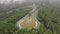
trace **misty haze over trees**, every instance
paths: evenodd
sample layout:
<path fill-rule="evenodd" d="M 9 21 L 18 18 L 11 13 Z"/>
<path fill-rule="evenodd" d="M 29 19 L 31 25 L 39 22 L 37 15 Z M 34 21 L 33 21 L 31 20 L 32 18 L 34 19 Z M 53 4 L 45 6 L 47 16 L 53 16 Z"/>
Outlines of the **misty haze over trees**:
<path fill-rule="evenodd" d="M 60 34 L 60 0 L 0 0 L 0 34 L 13 34 L 11 33 L 16 34 Z M 36 4 L 38 6 L 37 9 L 40 8 L 39 12 L 36 18 L 37 18 L 40 23 L 41 23 L 38 29 L 34 29 L 32 28 L 31 30 L 27 30 L 23 29 L 22 30 L 18 29 L 15 25 L 17 21 L 18 21 L 22 18 L 28 14 L 29 14 L 29 13 L 32 9 L 33 8 L 29 6 L 33 6 L 31 5 Z"/>

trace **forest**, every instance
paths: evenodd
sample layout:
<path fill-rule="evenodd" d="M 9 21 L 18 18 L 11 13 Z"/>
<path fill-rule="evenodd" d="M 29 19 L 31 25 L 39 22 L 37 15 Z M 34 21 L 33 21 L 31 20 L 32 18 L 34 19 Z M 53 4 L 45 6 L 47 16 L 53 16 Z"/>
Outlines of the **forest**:
<path fill-rule="evenodd" d="M 39 12 L 36 18 L 38 19 L 39 22 L 40 22 L 40 24 L 38 29 L 34 29 L 33 27 L 32 29 L 19 29 L 16 25 L 17 21 L 19 20 L 28 14 L 29 14 L 29 12 L 33 9 L 31 7 L 20 8 L 21 6 L 19 5 L 18 7 L 16 4 L 15 5 L 12 4 L 13 6 L 8 5 L 8 6 L 5 6 L 3 4 L 0 4 L 0 34 L 60 34 L 60 8 L 58 8 L 47 3 L 46 5 L 42 5 L 44 3 L 40 4 L 40 3 L 38 4 L 36 3 L 38 5 L 40 6 L 38 8 L 42 8 L 39 10 Z M 12 9 L 11 7 L 13 7 Z M 19 8 L 17 9 L 17 7 Z M 30 9 L 28 10 L 28 9 Z M 9 12 L 9 11 L 11 11 Z M 9 8 L 9 9 L 8 8 Z M 16 9 L 17 9 L 17 10 Z M 11 12 L 11 13 L 10 13 Z"/>

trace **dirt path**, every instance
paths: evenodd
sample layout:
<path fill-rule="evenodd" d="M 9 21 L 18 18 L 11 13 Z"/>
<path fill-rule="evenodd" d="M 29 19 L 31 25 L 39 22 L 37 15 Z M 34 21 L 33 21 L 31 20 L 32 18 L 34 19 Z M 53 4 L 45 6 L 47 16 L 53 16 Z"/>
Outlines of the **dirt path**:
<path fill-rule="evenodd" d="M 38 28 L 40 24 L 36 17 L 38 13 L 39 9 L 36 9 L 37 8 L 37 6 L 33 4 L 33 6 L 32 6 L 33 9 L 30 11 L 31 16 L 29 16 L 29 14 L 28 14 L 26 16 L 19 20 L 16 25 L 17 25 L 17 27 L 19 27 L 21 30 L 22 28 L 27 27 L 29 28 L 29 26 L 32 27 L 31 25 L 33 25 L 34 26 L 34 28 Z M 26 25 L 26 22 L 29 22 L 29 25 L 28 24 Z M 22 22 L 24 22 L 24 24 L 21 26 Z M 31 22 L 33 22 L 31 23 Z M 30 25 L 30 24 L 32 24 Z M 34 24 L 36 24 L 34 25 Z M 33 20 L 33 21 L 32 21 Z M 23 27 L 24 26 L 24 27 Z"/>

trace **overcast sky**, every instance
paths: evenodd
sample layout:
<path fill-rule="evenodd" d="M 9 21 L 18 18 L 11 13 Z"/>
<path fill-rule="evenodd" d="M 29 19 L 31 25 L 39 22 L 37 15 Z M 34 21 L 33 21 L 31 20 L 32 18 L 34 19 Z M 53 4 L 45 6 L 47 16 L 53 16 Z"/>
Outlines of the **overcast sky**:
<path fill-rule="evenodd" d="M 6 2 L 10 2 L 12 0 L 0 0 L 0 3 Z M 15 0 L 13 1 L 18 1 L 22 2 L 26 0 Z"/>
<path fill-rule="evenodd" d="M 53 2 L 60 2 L 60 0 L 40 0 L 42 1 Z M 22 2 L 27 1 L 38 1 L 36 0 L 15 0 L 13 1 L 18 1 Z M 6 2 L 10 2 L 12 0 L 0 0 L 0 3 Z"/>

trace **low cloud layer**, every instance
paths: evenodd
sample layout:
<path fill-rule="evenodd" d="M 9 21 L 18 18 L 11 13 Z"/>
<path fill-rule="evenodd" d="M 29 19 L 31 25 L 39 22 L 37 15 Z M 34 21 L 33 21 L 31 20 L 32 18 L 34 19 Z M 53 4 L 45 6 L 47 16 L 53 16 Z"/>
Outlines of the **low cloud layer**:
<path fill-rule="evenodd" d="M 31 2 L 38 1 L 42 1 L 52 3 L 56 2 L 54 3 L 60 3 L 60 0 L 0 0 L 0 4 L 1 3 L 7 2 L 5 3 L 9 2 L 13 2 L 17 1 L 22 2 Z"/>

